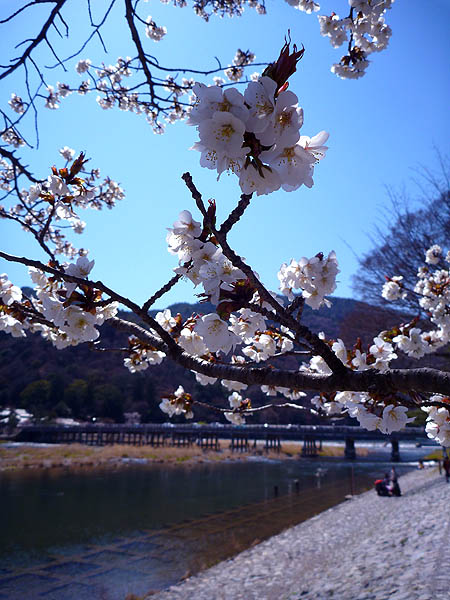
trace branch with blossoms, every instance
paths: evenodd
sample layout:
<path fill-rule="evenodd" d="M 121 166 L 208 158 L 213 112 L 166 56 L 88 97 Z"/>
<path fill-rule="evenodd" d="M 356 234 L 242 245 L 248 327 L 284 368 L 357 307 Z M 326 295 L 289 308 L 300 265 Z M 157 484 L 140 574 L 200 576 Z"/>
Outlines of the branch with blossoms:
<path fill-rule="evenodd" d="M 78 216 L 81 209 L 101 210 L 105 207 L 111 209 L 116 202 L 124 198 L 124 192 L 117 183 L 108 177 L 101 179 L 98 169 L 87 170 L 87 160 L 83 152 L 74 160 L 75 150 L 65 147 L 60 150 L 60 154 L 67 165 L 59 169 L 53 165 L 51 175 L 45 180 L 39 180 L 33 177 L 14 155 L 3 154 L 7 159 L 0 162 L 3 167 L 3 176 L 0 187 L 5 192 L 0 198 L 0 202 L 9 202 L 9 207 L 0 203 L 0 219 L 15 221 L 26 231 L 32 234 L 46 254 L 57 264 L 56 254 L 72 257 L 85 254 L 84 249 L 78 250 L 67 238 L 67 232 L 83 233 L 86 223 Z M 21 188 L 21 175 L 33 180 L 34 184 L 27 189 Z"/>
<path fill-rule="evenodd" d="M 325 156 L 328 133 L 322 132 L 313 137 L 301 135 L 304 117 L 296 95 L 286 88 L 304 52 L 286 42 L 277 60 L 267 67 L 258 81 L 249 82 L 244 92 L 196 83 L 193 87 L 195 102 L 189 114 L 188 124 L 197 128 L 199 139 L 194 148 L 200 152 L 200 164 L 221 174 L 226 171 L 237 177 L 242 194 L 239 201 L 221 225 L 217 223 L 215 200 L 205 203 L 189 172 L 182 175 L 201 219 L 197 221 L 189 210 L 182 211 L 167 235 L 168 251 L 179 259 L 173 276 L 141 306 L 89 276 L 95 264 L 82 251 L 75 262 L 58 263 L 50 249 L 48 264 L 0 251 L 0 258 L 29 266 L 35 298 L 25 297 L 4 273 L 0 278 L 0 329 L 19 338 L 37 332 L 58 348 L 97 341 L 104 321 L 129 334 L 128 348 L 117 349 L 125 355 L 124 364 L 133 374 L 170 359 L 195 373 L 196 380 L 203 386 L 219 382 L 229 393 L 229 408 L 222 412 L 231 423 L 241 424 L 256 411 L 280 404 L 309 408 L 322 416 L 349 414 L 364 427 L 388 433 L 401 429 L 413 419 L 407 415 L 410 409 L 420 408 L 428 413 L 427 433 L 444 445 L 450 445 L 450 372 L 427 368 L 407 369 L 390 368 L 399 351 L 416 358 L 449 344 L 450 329 L 450 255 L 436 245 L 425 252 L 426 266 L 419 271 L 415 293 L 422 295 L 421 305 L 429 315 L 430 329 L 423 332 L 412 322 L 380 333 L 366 349 L 359 341 L 350 349 L 340 340 L 332 340 L 313 332 L 301 322 L 304 304 L 315 310 L 331 305 L 327 297 L 335 290 L 339 264 L 333 251 L 284 263 L 278 272 L 279 292 L 269 290 L 246 261 L 228 242 L 228 235 L 250 209 L 253 197 L 282 189 L 288 192 L 313 185 L 314 169 Z M 29 230 L 43 248 L 49 242 L 70 256 L 67 243 L 61 244 L 60 220 L 73 227 L 77 208 L 102 205 L 101 194 L 92 186 L 92 174 L 82 177 L 86 161 L 83 153 L 76 157 L 67 147 L 60 152 L 68 160 L 65 168 L 54 168 L 46 181 L 34 184 L 25 192 L 16 189 L 20 204 L 2 215 Z M 150 307 L 183 278 L 202 288 L 199 296 L 215 305 L 215 313 L 193 314 L 186 319 L 167 310 L 158 312 L 154 318 L 149 312 Z M 161 400 L 160 408 L 170 416 L 183 414 L 190 419 L 199 400 L 180 386 Z M 271 403 L 254 407 L 244 393 L 249 385 L 259 386 L 264 394 L 275 399 Z M 390 277 L 381 293 L 391 301 L 403 295 L 401 276 Z M 138 324 L 116 316 L 120 304 L 139 317 Z M 301 360 L 296 369 L 286 369 L 278 362 L 287 356 Z M 308 401 L 305 392 L 317 392 Z"/>
<path fill-rule="evenodd" d="M 238 50 L 231 64 L 224 66 L 217 60 L 218 67 L 205 69 L 165 66 L 146 48 L 145 38 L 158 43 L 166 37 L 168 29 L 157 24 L 149 14 L 145 19 L 140 13 L 139 1 L 124 0 L 126 37 L 131 39 L 136 52 L 134 57 L 118 57 L 115 64 L 93 64 L 90 58 L 80 57 L 94 39 L 99 40 L 106 54 L 107 48 L 103 30 L 115 8 L 123 3 L 118 0 L 103 3 L 98 21 L 94 21 L 90 0 L 87 1 L 86 27 L 91 31 L 78 49 L 65 50 L 71 34 L 70 20 L 66 20 L 63 13 L 71 0 L 48 0 L 50 9 L 37 34 L 18 44 L 16 48 L 26 46 L 22 53 L 10 59 L 9 64 L 0 65 L 0 81 L 22 70 L 27 97 L 13 92 L 8 107 L 16 114 L 12 116 L 5 110 L 0 110 L 4 123 L 0 131 L 0 138 L 6 147 L 19 148 L 30 143 L 21 131 L 21 120 L 28 115 L 34 114 L 37 146 L 38 142 L 37 116 L 40 102 L 49 110 L 57 110 L 64 99 L 74 92 L 83 95 L 95 93 L 98 104 L 105 110 L 116 108 L 144 116 L 156 134 L 163 133 L 167 123 L 173 123 L 187 118 L 195 96 L 192 92 L 194 78 L 214 76 L 214 83 L 221 87 L 241 81 L 249 65 L 265 67 L 267 63 L 254 63 L 255 55 L 249 50 Z M 360 78 L 369 64 L 368 55 L 386 49 L 391 33 L 390 27 L 383 22 L 386 11 L 391 8 L 393 0 L 349 0 L 350 14 L 342 19 L 334 12 L 329 16 L 319 15 L 320 34 L 328 38 L 335 49 L 348 41 L 348 53 L 330 69 L 341 78 Z M 229 0 L 225 2 L 214 0 L 192 0 L 192 7 L 195 13 L 207 21 L 213 15 L 241 16 L 246 7 L 253 7 L 261 16 L 266 14 L 265 2 L 252 0 Z M 75 58 L 80 58 L 75 66 L 78 74 L 87 77 L 80 83 L 66 81 L 48 82 L 48 74 L 53 69 L 61 69 L 67 79 L 69 66 Z M 9 25 L 26 14 L 32 16 L 35 7 L 45 4 L 39 0 L 33 0 L 16 10 L 0 22 L 0 27 Z M 320 5 L 312 0 L 285 0 L 289 5 L 309 14 L 320 10 Z M 35 55 L 44 45 L 48 48 L 53 64 L 43 66 Z M 189 4 L 184 0 L 174 0 L 173 4 L 181 8 Z M 57 26 L 63 26 L 63 34 Z M 257 72 L 250 77 L 259 77 Z"/>

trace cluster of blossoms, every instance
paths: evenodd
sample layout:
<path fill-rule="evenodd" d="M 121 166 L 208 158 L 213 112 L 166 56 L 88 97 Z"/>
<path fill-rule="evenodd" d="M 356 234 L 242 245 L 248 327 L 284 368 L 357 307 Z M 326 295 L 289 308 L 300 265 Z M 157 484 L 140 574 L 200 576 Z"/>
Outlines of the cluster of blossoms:
<path fill-rule="evenodd" d="M 22 291 L 9 280 L 7 274 L 5 273 L 0 275 L 0 330 L 13 336 L 14 337 L 24 337 L 23 327 L 21 321 L 14 316 L 13 303 L 22 301 Z"/>
<path fill-rule="evenodd" d="M 343 341 L 340 339 L 330 344 L 334 353 L 345 366 L 352 370 L 364 371 L 370 369 L 375 369 L 384 372 L 389 368 L 390 361 L 398 357 L 391 343 L 382 338 L 381 334 L 373 339 L 373 343 L 369 346 L 367 352 L 362 352 L 362 346 L 360 340 L 352 350 L 347 349 Z M 318 356 L 313 356 L 308 365 L 302 365 L 300 370 L 304 372 L 317 373 L 324 375 L 330 375 L 332 372 L 322 357 Z M 323 333 L 321 336 L 324 339 Z"/>
<path fill-rule="evenodd" d="M 322 132 L 312 138 L 299 135 L 303 122 L 303 111 L 298 105 L 298 98 L 288 87 L 287 79 L 295 70 L 297 62 L 304 52 L 295 50 L 289 55 L 289 45 L 285 44 L 277 62 L 269 66 L 257 81 L 251 81 L 242 95 L 235 87 L 224 90 L 217 86 L 208 86 L 198 83 L 192 88 L 197 99 L 189 115 L 188 124 L 197 127 L 200 139 L 192 147 L 201 153 L 200 164 L 208 169 L 217 170 L 219 178 L 224 170 L 238 175 L 241 189 L 245 194 L 268 194 L 281 188 L 287 191 L 293 191 L 304 185 L 311 188 L 313 180 L 314 165 L 325 156 L 326 148 L 325 143 L 329 135 Z"/>
<path fill-rule="evenodd" d="M 118 306 L 115 302 L 101 303 L 101 292 L 74 282 L 58 283 L 53 277 L 49 277 L 43 272 L 34 268 L 29 268 L 30 276 L 35 286 L 34 290 L 35 298 L 22 301 L 22 292 L 10 283 L 5 275 L 0 276 L 3 290 L 2 297 L 4 305 L 0 305 L 0 329 L 17 337 L 25 337 L 27 329 L 33 333 L 38 332 L 58 349 L 96 340 L 99 336 L 98 326 L 117 314 Z M 75 263 L 63 265 L 64 274 L 85 280 L 95 263 L 82 255 Z"/>
<path fill-rule="evenodd" d="M 193 9 L 195 13 L 206 21 L 208 21 L 211 16 L 215 14 L 222 17 L 227 16 L 231 17 L 236 16 L 241 16 L 243 13 L 246 5 L 251 8 L 253 8 L 260 14 L 266 14 L 265 4 L 264 0 L 260 1 L 256 0 L 199 0 L 194 0 L 193 5 Z M 172 0 L 174 5 L 182 7 L 185 7 L 187 4 L 186 0 Z M 170 2 L 170 0 L 161 0 L 162 3 L 166 4 Z"/>
<path fill-rule="evenodd" d="M 337 259 L 333 250 L 326 258 L 321 253 L 309 259 L 304 257 L 297 261 L 292 259 L 288 266 L 285 262 L 281 267 L 277 275 L 280 282 L 280 290 L 283 295 L 287 296 L 289 300 L 294 300 L 294 290 L 302 289 L 302 295 L 307 305 L 314 309 L 318 309 L 323 304 L 330 305 L 329 301 L 325 300 L 325 296 L 331 294 L 336 288 L 336 277 L 339 272 Z"/>
<path fill-rule="evenodd" d="M 1 135 L 1 139 L 7 144 L 13 146 L 14 148 L 18 148 L 25 145 L 25 142 L 18 132 L 14 127 L 9 127 L 5 129 Z"/>
<path fill-rule="evenodd" d="M 398 401 L 393 397 L 391 403 L 386 404 L 385 399 L 381 400 L 375 396 L 368 393 L 343 391 L 330 394 L 322 394 L 312 397 L 311 402 L 320 412 L 329 416 L 347 413 L 352 417 L 357 419 L 360 425 L 369 430 L 377 429 L 384 433 L 401 430 L 408 423 L 415 419 L 408 419 L 406 407 L 398 405 Z M 331 344 L 332 351 L 346 367 L 352 370 L 363 371 L 370 369 L 375 369 L 384 372 L 389 368 L 389 363 L 397 357 L 392 344 L 384 339 L 380 333 L 364 353 L 360 341 L 351 349 L 347 349 L 343 341 L 339 339 Z M 308 365 L 302 365 L 300 371 L 325 375 L 331 375 L 332 371 L 320 356 L 313 356 Z"/>
<path fill-rule="evenodd" d="M 232 285 L 239 280 L 245 280 L 245 275 L 231 264 L 230 260 L 226 258 L 216 244 L 204 237 L 202 225 L 193 219 L 191 213 L 186 210 L 181 212 L 178 219 L 168 231 L 167 240 L 169 252 L 178 256 L 180 266 L 173 271 L 187 278 L 196 286 L 201 283 L 205 294 L 213 303 L 217 304 L 223 291 L 232 291 Z"/>
<path fill-rule="evenodd" d="M 99 170 L 82 171 L 86 162 L 83 153 L 71 163 L 60 169 L 52 168 L 52 174 L 45 181 L 31 185 L 28 189 L 20 190 L 17 204 L 7 208 L 0 206 L 0 218 L 12 218 L 20 223 L 25 230 L 34 231 L 37 237 L 44 243 L 54 245 L 55 253 L 74 257 L 79 252 L 66 238 L 64 230 L 69 229 L 78 234 L 84 232 L 85 224 L 76 212 L 80 209 L 90 208 L 100 210 L 105 206 L 111 208 L 124 197 L 124 192 L 117 183 L 108 177 L 101 180 Z M 11 178 L 11 165 L 7 160 L 0 163 L 0 180 L 5 191 L 12 190 L 14 174 Z M 72 161 L 76 151 L 66 146 L 58 151 L 68 163 Z"/>
<path fill-rule="evenodd" d="M 225 411 L 224 414 L 225 418 L 234 425 L 241 425 L 245 424 L 245 415 L 252 414 L 247 412 L 251 407 L 251 402 L 249 398 L 244 398 L 237 392 L 233 392 L 228 398 L 230 406 L 233 410 L 231 411 Z"/>
<path fill-rule="evenodd" d="M 403 288 L 403 276 L 394 276 L 390 278 L 386 278 L 387 280 L 382 289 L 382 297 L 389 301 L 393 301 L 403 299 L 407 296 L 407 292 Z"/>
<path fill-rule="evenodd" d="M 146 20 L 147 24 L 145 30 L 146 36 L 156 42 L 159 42 L 166 35 L 167 31 L 166 27 L 158 27 L 152 17 L 148 16 Z"/>
<path fill-rule="evenodd" d="M 449 343 L 450 339 L 450 275 L 448 267 L 442 268 L 444 262 L 450 263 L 450 251 L 445 256 L 440 246 L 434 245 L 425 252 L 425 261 L 428 265 L 436 267 L 434 271 L 429 267 L 420 267 L 418 274 L 418 281 L 413 292 L 420 296 L 419 304 L 424 310 L 436 328 L 430 331 L 424 331 L 414 326 L 418 319 L 390 331 L 381 332 L 367 352 L 363 354 L 360 342 L 352 351 L 347 350 L 341 339 L 334 343 L 332 349 L 338 358 L 349 368 L 359 370 L 374 368 L 384 371 L 389 367 L 389 361 L 397 357 L 395 349 L 402 351 L 412 358 L 420 358 Z M 355 417 L 364 428 L 371 430 L 378 429 L 384 433 L 400 430 L 409 422 L 415 420 L 407 418 L 407 408 L 398 404 L 395 397 L 389 405 L 375 395 L 358 392 L 339 392 L 334 394 L 320 394 L 311 400 L 312 404 L 326 415 L 333 415 L 347 412 L 351 417 Z M 421 406 L 422 410 L 428 413 L 426 431 L 429 437 L 435 439 L 444 446 L 450 446 L 450 414 L 447 408 L 432 406 Z M 397 276 L 386 279 L 381 295 L 388 300 L 396 300 L 405 298 L 407 293 L 403 286 L 403 277 Z M 315 355 L 303 370 L 331 375 L 331 371 L 322 358 Z M 430 398 L 430 402 L 448 402 L 449 400 L 439 395 L 435 395 Z"/>
<path fill-rule="evenodd" d="M 13 303 L 22 301 L 22 291 L 9 280 L 7 274 L 5 273 L 0 275 L 0 330 L 13 336 L 14 337 L 24 337 L 23 327 L 21 321 L 14 316 L 16 312 L 13 308 Z"/>
<path fill-rule="evenodd" d="M 190 93 L 195 80 L 183 77 L 178 82 L 174 76 L 167 76 L 165 80 L 156 79 L 153 83 L 154 88 L 161 87 L 170 93 L 164 100 L 164 105 L 157 105 L 154 99 L 148 99 L 148 94 L 135 91 L 140 85 L 126 85 L 125 80 L 142 71 L 139 58 L 119 57 L 115 64 L 94 67 L 90 58 L 79 60 L 74 69 L 80 75 L 88 75 L 89 79 L 85 79 L 78 85 L 73 86 L 63 82 L 57 82 L 56 86 L 47 85 L 46 94 L 39 94 L 45 101 L 45 107 L 52 110 L 58 109 L 62 100 L 73 93 L 84 95 L 93 92 L 99 92 L 96 99 L 101 109 L 108 110 L 117 107 L 121 110 L 144 115 L 154 132 L 161 135 L 166 127 L 160 118 L 161 114 L 167 123 L 173 123 L 186 118 L 190 110 L 190 103 L 194 101 L 192 97 L 182 102 L 179 97 Z M 229 80 L 238 81 L 242 78 L 245 66 L 249 65 L 256 58 L 252 52 L 238 49 L 232 65 L 223 70 Z M 152 18 L 148 16 L 146 30 L 147 37 L 159 42 L 167 31 L 164 27 L 157 27 Z M 0 136 L 8 144 L 18 147 L 25 143 L 14 127 L 8 127 Z M 18 94 L 13 93 L 9 102 L 10 108 L 19 114 L 23 114 L 28 106 Z M 217 85 L 224 85 L 224 80 L 218 77 L 214 79 Z"/>
<path fill-rule="evenodd" d="M 11 191 L 13 188 L 15 177 L 15 171 L 12 165 L 9 161 L 0 158 L 0 189 L 7 192 Z"/>
<path fill-rule="evenodd" d="M 444 447 L 450 447 L 450 414 L 449 409 L 442 407 L 430 406 L 421 408 L 428 414 L 425 427 L 428 437 L 437 441 Z M 447 404 L 450 403 L 450 398 L 439 395 L 434 395 L 429 399 L 432 401 L 442 402 Z"/>
<path fill-rule="evenodd" d="M 369 64 L 367 57 L 370 53 L 382 51 L 387 47 L 391 34 L 391 30 L 384 20 L 385 10 L 390 9 L 394 0 L 348 0 L 351 8 L 349 16 L 341 19 L 335 12 L 328 16 L 319 15 L 320 32 L 324 36 L 329 37 L 331 45 L 336 49 L 349 41 L 348 53 L 337 63 L 332 66 L 331 71 L 342 78 L 356 79 L 362 77 Z"/>
<path fill-rule="evenodd" d="M 64 82 L 57 82 L 56 86 L 48 85 L 45 93 L 38 93 L 39 97 L 43 98 L 45 107 L 51 110 L 58 109 L 62 100 L 73 93 L 77 93 L 83 96 L 92 92 L 97 92 L 97 102 L 102 109 L 107 110 L 117 107 L 121 110 L 144 115 L 156 134 L 164 133 L 164 126 L 158 118 L 160 112 L 168 123 L 172 123 L 178 120 L 186 118 L 189 108 L 188 101 L 181 103 L 178 97 L 190 92 L 194 82 L 186 78 L 181 78 L 181 83 L 177 83 L 173 77 L 167 77 L 166 81 L 155 80 L 154 87 L 162 87 L 170 92 L 169 96 L 165 98 L 164 105 L 158 106 L 155 101 L 149 100 L 147 94 L 134 91 L 140 85 L 126 85 L 124 80 L 143 70 L 138 58 L 119 57 L 115 64 L 105 65 L 94 67 L 90 58 L 79 60 L 75 67 L 76 72 L 80 75 L 87 75 L 89 79 L 85 79 L 78 85 L 70 85 Z M 11 126 L 0 133 L 3 141 L 17 148 L 25 143 L 15 128 Z M 26 112 L 28 105 L 17 94 L 13 93 L 9 102 L 10 108 L 20 115 Z M 162 37 L 164 28 L 156 27 L 149 16 L 150 21 L 147 27 L 147 35 L 156 41 Z"/>
<path fill-rule="evenodd" d="M 183 387 L 180 385 L 175 392 L 162 399 L 162 401 L 159 405 L 162 411 L 166 413 L 171 417 L 177 415 L 184 415 L 184 417 L 188 419 L 193 418 L 193 413 L 191 409 L 192 401 L 191 395 L 185 392 Z"/>
<path fill-rule="evenodd" d="M 320 9 L 320 5 L 312 0 L 285 0 L 289 5 L 302 11 L 308 13 L 306 14 L 311 14 L 312 12 L 316 12 Z"/>
<path fill-rule="evenodd" d="M 316 396 L 311 399 L 311 403 L 323 413 L 327 415 L 334 415 L 346 413 L 352 418 L 356 418 L 361 426 L 370 431 L 378 430 L 385 434 L 389 434 L 395 431 L 399 431 L 404 428 L 407 424 L 414 421 L 414 418 L 408 418 L 407 414 L 408 408 L 400 405 L 380 403 L 375 400 L 367 393 L 355 392 L 337 392 L 332 399 L 327 399 L 324 395 Z"/>
<path fill-rule="evenodd" d="M 236 82 L 241 80 L 244 74 L 244 67 L 250 65 L 255 59 L 255 54 L 249 51 L 244 52 L 240 49 L 238 49 L 231 65 L 225 70 L 225 74 L 230 81 Z"/>
<path fill-rule="evenodd" d="M 23 114 L 25 111 L 27 106 L 26 104 L 22 99 L 22 98 L 14 93 L 11 93 L 11 98 L 8 103 L 12 110 L 18 114 Z"/>
<path fill-rule="evenodd" d="M 430 266 L 420 267 L 417 274 L 418 279 L 413 292 L 420 297 L 419 304 L 424 311 L 435 328 L 428 331 L 423 331 L 419 328 L 414 326 L 417 319 L 410 324 L 400 327 L 398 333 L 391 339 L 397 346 L 397 348 L 413 358 L 420 358 L 449 343 L 450 339 L 450 271 L 449 267 L 450 261 L 450 251 L 444 256 L 441 246 L 434 245 L 425 251 L 425 263 Z M 383 287 L 382 296 L 389 300 L 394 300 L 405 297 L 407 292 L 401 289 L 401 277 L 392 277 Z"/>
<path fill-rule="evenodd" d="M 155 348 L 143 343 L 143 342 L 134 336 L 130 336 L 128 341 L 129 343 L 129 356 L 124 359 L 124 366 L 132 373 L 134 373 L 145 370 L 150 366 L 160 364 L 165 357 L 166 356 L 164 352 L 159 351 Z"/>

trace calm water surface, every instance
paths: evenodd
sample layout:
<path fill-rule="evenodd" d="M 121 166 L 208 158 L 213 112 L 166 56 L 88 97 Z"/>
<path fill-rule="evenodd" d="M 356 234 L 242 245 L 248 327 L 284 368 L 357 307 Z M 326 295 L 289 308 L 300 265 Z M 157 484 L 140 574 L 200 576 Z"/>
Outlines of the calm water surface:
<path fill-rule="evenodd" d="M 99 469 L 87 472 L 37 471 L 24 474 L 0 473 L 0 598 L 17 599 L 75 600 L 82 596 L 95 600 L 124 600 L 127 593 L 141 594 L 166 587 L 186 575 L 202 569 L 315 514 L 343 500 L 353 490 L 357 493 L 372 486 L 373 480 L 390 467 L 381 463 L 320 462 L 316 460 L 274 461 L 249 459 L 249 461 L 174 467 L 132 464 L 117 470 Z M 412 467 L 404 464 L 397 469 L 400 473 Z"/>

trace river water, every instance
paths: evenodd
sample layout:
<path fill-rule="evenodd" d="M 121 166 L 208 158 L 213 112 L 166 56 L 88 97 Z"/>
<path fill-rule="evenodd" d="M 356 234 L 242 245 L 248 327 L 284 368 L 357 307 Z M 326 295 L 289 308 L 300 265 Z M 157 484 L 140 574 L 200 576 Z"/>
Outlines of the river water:
<path fill-rule="evenodd" d="M 164 588 L 290 526 L 308 518 L 345 499 L 346 495 L 370 489 L 374 480 L 390 468 L 388 463 L 304 460 L 279 461 L 250 458 L 246 461 L 213 463 L 172 467 L 129 463 L 125 468 L 70 471 L 42 470 L 26 473 L 0 473 L 0 599 L 21 599 L 74 600 L 83 597 L 93 600 L 124 600 L 127 594 L 140 594 Z M 402 463 L 397 469 L 400 474 L 411 468 L 411 464 Z"/>

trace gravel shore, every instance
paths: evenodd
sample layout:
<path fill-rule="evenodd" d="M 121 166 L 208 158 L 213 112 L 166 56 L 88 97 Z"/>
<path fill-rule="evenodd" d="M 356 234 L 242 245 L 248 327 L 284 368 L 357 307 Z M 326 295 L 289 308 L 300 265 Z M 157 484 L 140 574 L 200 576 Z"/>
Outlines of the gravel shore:
<path fill-rule="evenodd" d="M 401 478 L 400 483 L 403 495 L 398 498 L 379 497 L 372 490 L 345 502 L 246 551 L 152 597 L 158 600 L 369 600 L 450 600 L 450 518 L 449 513 L 450 485 L 434 468 L 409 473 Z"/>

